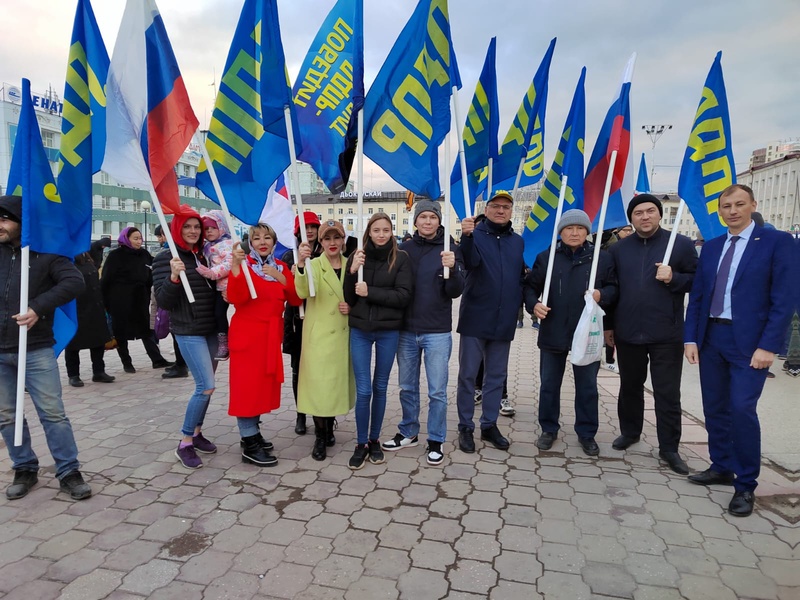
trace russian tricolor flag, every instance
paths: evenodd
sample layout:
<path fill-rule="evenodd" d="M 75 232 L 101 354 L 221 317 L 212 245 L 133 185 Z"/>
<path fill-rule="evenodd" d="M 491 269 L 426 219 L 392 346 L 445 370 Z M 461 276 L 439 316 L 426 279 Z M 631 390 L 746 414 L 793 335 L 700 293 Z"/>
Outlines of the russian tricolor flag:
<path fill-rule="evenodd" d="M 631 148 L 630 89 L 636 58 L 635 52 L 628 61 L 619 91 L 606 115 L 588 165 L 584 183 L 584 209 L 592 221 L 596 231 L 612 154 L 615 149 L 617 154 L 609 196 L 608 207 L 603 229 L 609 229 L 623 226 L 628 224 L 626 212 L 627 205 L 633 195 L 633 185 L 632 166 L 629 160 Z"/>
<path fill-rule="evenodd" d="M 275 231 L 278 238 L 278 246 L 275 253 L 279 258 L 285 251 L 294 247 L 294 227 L 295 215 L 290 198 L 287 173 L 283 172 L 269 188 L 265 204 L 258 222 L 269 224 Z"/>
<path fill-rule="evenodd" d="M 187 92 L 161 17 L 154 0 L 128 0 L 115 46 L 108 75 L 107 90 L 107 144 L 102 170 L 121 183 L 148 189 L 152 183 L 165 212 L 175 212 L 179 204 L 177 179 L 174 168 L 190 141 L 199 124 L 190 104 Z"/>

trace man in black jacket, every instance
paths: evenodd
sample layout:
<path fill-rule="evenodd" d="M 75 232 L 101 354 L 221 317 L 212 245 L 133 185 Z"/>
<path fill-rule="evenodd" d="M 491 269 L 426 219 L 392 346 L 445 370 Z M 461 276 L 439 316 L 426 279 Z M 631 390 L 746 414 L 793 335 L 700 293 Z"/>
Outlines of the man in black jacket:
<path fill-rule="evenodd" d="M 410 304 L 406 309 L 397 352 L 398 376 L 403 417 L 399 425 L 399 431 L 392 440 L 382 443 L 383 450 L 394 451 L 414 446 L 418 444 L 420 401 L 420 366 L 424 355 L 425 370 L 428 386 L 429 406 L 427 424 L 428 437 L 427 452 L 427 464 L 438 465 L 443 462 L 442 444 L 445 440 L 447 403 L 448 365 L 452 348 L 452 300 L 460 296 L 464 288 L 464 269 L 460 249 L 451 241 L 451 251 L 444 252 L 445 231 L 441 223 L 441 210 L 438 201 L 422 200 L 415 204 L 414 224 L 417 229 L 413 237 L 399 247 L 409 255 L 414 277 L 415 293 Z M 443 267 L 450 268 L 449 279 L 443 279 Z"/>
<path fill-rule="evenodd" d="M 697 255 L 690 239 L 678 234 L 668 266 L 663 263 L 670 233 L 659 226 L 663 211 L 660 200 L 649 194 L 641 194 L 634 197 L 629 204 L 627 214 L 635 230 L 634 234 L 613 245 L 610 250 L 619 278 L 619 300 L 613 314 L 613 331 L 606 332 L 607 344 L 616 346 L 620 377 L 618 407 L 621 435 L 611 444 L 614 449 L 623 450 L 639 441 L 643 426 L 644 410 L 644 387 L 649 360 L 654 398 L 660 457 L 678 474 L 689 474 L 689 468 L 678 453 L 681 431 L 680 388 L 683 354 L 684 297 L 691 289 L 697 265 Z"/>
<path fill-rule="evenodd" d="M 591 229 L 591 222 L 587 214 L 581 210 L 574 209 L 564 212 L 557 226 L 561 239 L 556 248 L 547 306 L 538 300 L 544 291 L 550 248 L 538 254 L 533 268 L 526 281 L 526 308 L 541 320 L 537 345 L 540 349 L 540 386 L 539 420 L 542 432 L 536 443 L 539 449 L 550 450 L 559 431 L 560 393 L 568 353 L 571 348 L 573 337 L 585 305 L 584 296 L 588 289 L 595 245 L 586 241 Z M 597 456 L 600 450 L 595 438 L 598 427 L 598 401 L 597 376 L 599 369 L 599 361 L 583 366 L 573 365 L 575 384 L 575 431 L 584 452 L 590 456 Z M 593 299 L 602 307 L 613 305 L 617 295 L 617 282 L 612 260 L 606 251 L 600 251 Z"/>
<path fill-rule="evenodd" d="M 32 448 L 27 419 L 23 420 L 22 445 L 15 446 L 14 441 L 19 332 L 20 327 L 28 327 L 25 383 L 42 424 L 47 442 L 56 466 L 56 475 L 60 482 L 60 489 L 77 501 L 91 496 L 91 487 L 85 483 L 79 470 L 78 452 L 70 422 L 65 413 L 59 372 L 53 350 L 54 340 L 52 323 L 55 309 L 77 297 L 84 289 L 83 276 L 66 257 L 30 251 L 28 309 L 20 314 L 20 292 L 22 199 L 18 196 L 1 196 L 0 201 L 0 277 L 4 290 L 0 305 L 0 423 L 0 429 L 11 459 L 15 474 L 13 483 L 6 490 L 7 499 L 12 500 L 23 498 L 38 481 L 39 460 Z"/>

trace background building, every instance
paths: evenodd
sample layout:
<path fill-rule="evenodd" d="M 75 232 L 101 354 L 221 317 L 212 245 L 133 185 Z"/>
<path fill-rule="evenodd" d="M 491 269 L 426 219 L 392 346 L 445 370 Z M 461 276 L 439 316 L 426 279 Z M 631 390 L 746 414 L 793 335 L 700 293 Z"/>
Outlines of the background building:
<path fill-rule="evenodd" d="M 751 169 L 782 158 L 790 154 L 800 153 L 800 140 L 790 140 L 780 140 L 771 142 L 765 147 L 754 150 L 750 159 L 750 167 Z"/>
<path fill-rule="evenodd" d="M 758 209 L 766 221 L 782 231 L 789 231 L 800 226 L 800 189 L 798 179 L 798 175 L 800 171 L 800 142 L 796 142 L 796 150 L 779 158 L 737 174 L 737 182 L 751 187 L 758 203 Z"/>

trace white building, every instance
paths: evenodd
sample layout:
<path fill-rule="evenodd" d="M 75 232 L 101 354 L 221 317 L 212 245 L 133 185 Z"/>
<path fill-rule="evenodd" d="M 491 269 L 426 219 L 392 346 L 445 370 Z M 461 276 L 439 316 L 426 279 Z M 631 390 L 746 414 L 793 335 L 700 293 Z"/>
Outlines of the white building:
<path fill-rule="evenodd" d="M 797 151 L 762 165 L 737 174 L 737 182 L 751 187 L 758 204 L 758 209 L 766 221 L 782 231 L 789 231 L 795 227 L 800 227 L 800 191 L 798 177 L 800 170 L 800 142 Z"/>
<path fill-rule="evenodd" d="M 779 140 L 768 143 L 765 147 L 754 150 L 750 159 L 750 167 L 751 169 L 780 159 L 790 154 L 800 153 L 800 140 L 790 140 Z"/>

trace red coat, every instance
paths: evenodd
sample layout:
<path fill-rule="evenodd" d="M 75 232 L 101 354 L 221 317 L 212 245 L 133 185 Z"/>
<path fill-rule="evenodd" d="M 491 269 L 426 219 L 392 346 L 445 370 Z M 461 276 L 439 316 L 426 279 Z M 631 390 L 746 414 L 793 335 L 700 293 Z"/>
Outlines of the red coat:
<path fill-rule="evenodd" d="M 298 307 L 302 302 L 296 294 L 294 280 L 291 271 L 286 264 L 278 260 L 277 265 L 283 265 L 283 274 L 286 278 L 286 286 L 274 281 L 267 281 L 251 272 L 253 282 L 258 298 L 251 299 L 243 269 L 248 267 L 242 263 L 239 275 L 230 274 L 227 293 L 229 301 L 236 309 L 231 321 L 229 333 L 230 368 L 229 382 L 230 386 L 229 415 L 240 417 L 251 417 L 270 412 L 280 406 L 281 388 L 284 378 L 281 346 L 283 335 L 283 314 L 285 302 Z"/>

